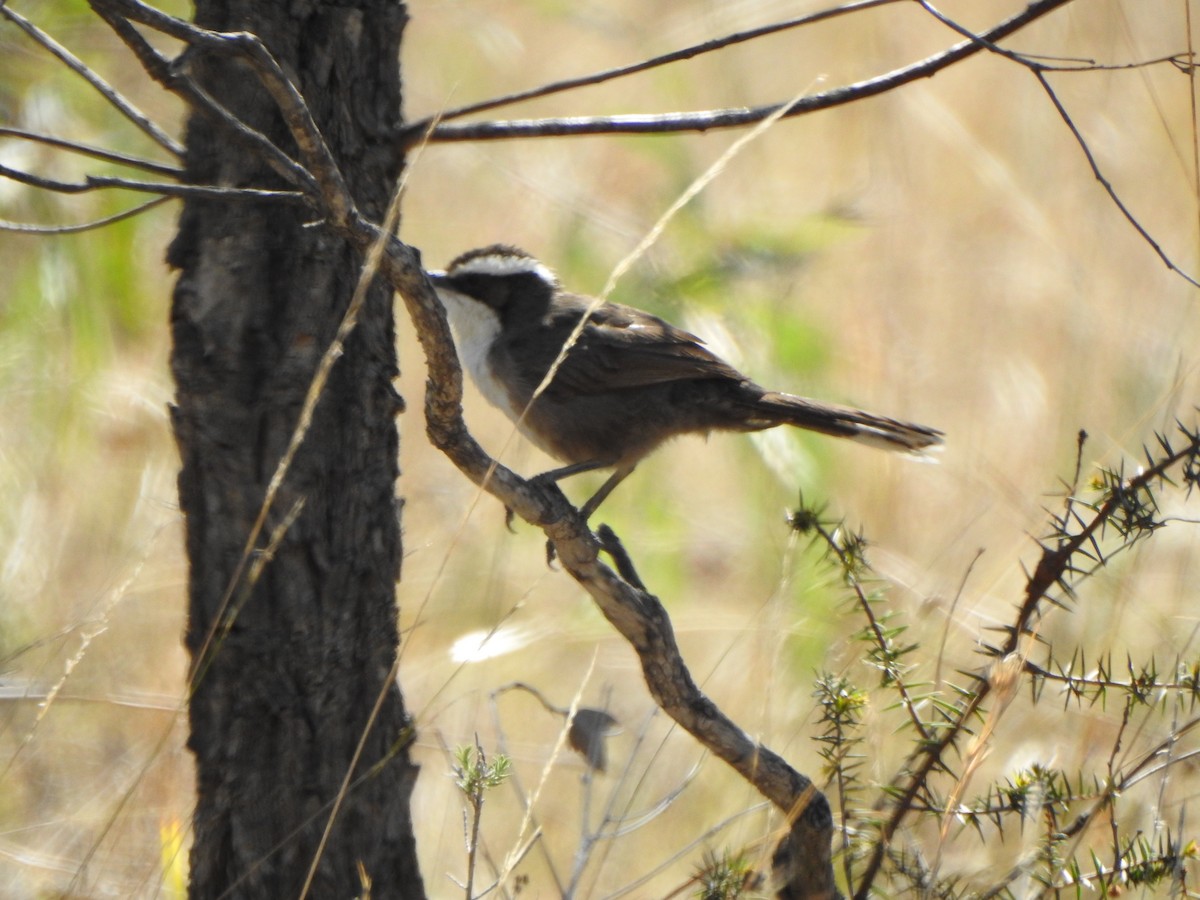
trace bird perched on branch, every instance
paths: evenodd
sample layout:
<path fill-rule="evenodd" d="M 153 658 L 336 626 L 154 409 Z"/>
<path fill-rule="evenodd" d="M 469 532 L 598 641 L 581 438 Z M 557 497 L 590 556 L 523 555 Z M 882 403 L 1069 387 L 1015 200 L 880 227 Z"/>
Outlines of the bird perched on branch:
<path fill-rule="evenodd" d="M 644 457 L 673 436 L 717 430 L 747 432 L 788 425 L 896 451 L 917 453 L 942 443 L 942 433 L 936 429 L 763 388 L 708 350 L 700 338 L 636 308 L 604 302 L 589 311 L 595 300 L 565 291 L 549 268 L 524 251 L 507 245 L 494 245 L 460 254 L 444 271 L 428 274 L 447 312 L 462 363 L 488 401 L 502 410 L 534 444 L 566 465 L 538 477 L 552 481 L 593 469 L 612 468 L 614 472 L 580 510 L 585 520 Z M 535 398 L 548 372 L 557 364 L 554 375 Z M 574 334 L 575 340 L 559 359 Z"/>

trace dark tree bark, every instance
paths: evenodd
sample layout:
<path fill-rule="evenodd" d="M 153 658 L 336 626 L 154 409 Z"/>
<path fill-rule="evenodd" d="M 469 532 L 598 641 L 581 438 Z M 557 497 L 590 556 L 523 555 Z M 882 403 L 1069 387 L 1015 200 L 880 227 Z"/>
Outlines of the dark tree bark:
<path fill-rule="evenodd" d="M 190 885 L 192 896 L 298 898 L 338 791 L 398 651 L 394 587 L 400 561 L 396 414 L 402 405 L 391 384 L 396 373 L 391 292 L 380 285 L 373 288 L 256 547 L 303 501 L 303 508 L 250 591 L 245 576 L 229 591 L 270 479 L 293 433 L 310 379 L 348 304 L 361 262 L 350 246 L 295 205 L 195 201 L 186 203 L 168 259 L 180 272 L 173 300 L 174 427 L 183 463 L 179 483 L 190 564 L 190 611 L 186 641 L 194 660 L 190 745 L 199 771 Z M 197 0 L 197 23 L 221 31 L 249 30 L 261 38 L 304 94 L 365 215 L 380 221 L 402 163 L 391 137 L 400 123 L 399 45 L 407 13 L 397 0 Z M 408 802 L 417 772 L 408 755 L 411 733 L 399 688 L 391 684 L 323 853 L 310 896 L 348 898 L 361 894 L 360 863 L 371 881 L 373 898 L 423 897 Z M 212 95 L 291 153 L 295 149 L 260 81 L 241 62 L 189 50 L 188 69 Z M 284 187 L 265 165 L 207 118 L 195 114 L 187 125 L 188 179 L 207 184 Z"/>

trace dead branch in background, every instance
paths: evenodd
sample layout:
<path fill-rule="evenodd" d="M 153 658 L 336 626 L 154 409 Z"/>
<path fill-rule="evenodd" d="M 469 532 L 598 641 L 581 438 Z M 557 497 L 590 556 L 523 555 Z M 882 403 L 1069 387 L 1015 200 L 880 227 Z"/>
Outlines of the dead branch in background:
<path fill-rule="evenodd" d="M 31 174 L 0 164 L 0 176 L 29 186 L 56 193 L 78 194 L 107 189 L 121 189 L 141 193 L 157 194 L 161 197 L 197 197 L 213 199 L 249 198 L 259 200 L 298 200 L 303 198 L 297 192 L 249 188 L 241 188 L 142 181 L 114 176 L 88 175 L 82 181 L 70 182 Z"/>
<path fill-rule="evenodd" d="M 46 236 L 76 234 L 105 227 L 127 219 L 135 217 L 174 198 L 161 196 L 127 210 L 88 222 L 74 224 L 54 225 L 38 225 L 0 220 L 0 231 L 5 231 Z"/>

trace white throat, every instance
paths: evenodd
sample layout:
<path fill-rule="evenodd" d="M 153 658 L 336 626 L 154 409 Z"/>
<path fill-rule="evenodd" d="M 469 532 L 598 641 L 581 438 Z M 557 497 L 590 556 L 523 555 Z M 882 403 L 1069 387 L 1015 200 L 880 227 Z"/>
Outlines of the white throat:
<path fill-rule="evenodd" d="M 515 422 L 521 411 L 514 411 L 507 392 L 494 374 L 488 356 L 493 343 L 502 330 L 499 315 L 485 304 L 454 290 L 438 287 L 437 293 L 445 309 L 455 337 L 460 360 L 485 398 Z"/>

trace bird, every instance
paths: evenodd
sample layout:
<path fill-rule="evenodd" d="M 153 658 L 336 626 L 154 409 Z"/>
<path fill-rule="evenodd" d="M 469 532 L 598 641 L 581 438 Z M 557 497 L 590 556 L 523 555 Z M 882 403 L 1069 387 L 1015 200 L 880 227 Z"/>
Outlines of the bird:
<path fill-rule="evenodd" d="M 579 510 L 585 522 L 645 457 L 676 435 L 717 431 L 750 432 L 788 425 L 885 449 L 919 455 L 943 443 L 944 434 L 938 429 L 762 387 L 707 348 L 701 338 L 641 309 L 565 291 L 554 271 L 526 251 L 504 243 L 466 251 L 452 260 L 444 271 L 427 272 L 452 328 L 459 357 L 485 399 L 505 413 L 534 445 L 565 465 L 536 476 L 551 483 L 588 470 L 613 469 L 610 476 Z M 543 392 L 534 395 L 583 318 L 587 319 Z"/>

